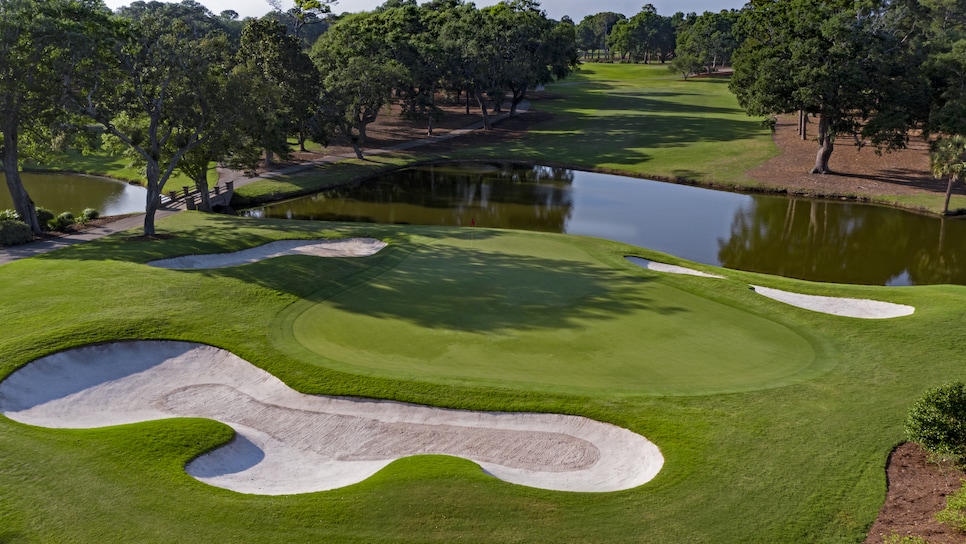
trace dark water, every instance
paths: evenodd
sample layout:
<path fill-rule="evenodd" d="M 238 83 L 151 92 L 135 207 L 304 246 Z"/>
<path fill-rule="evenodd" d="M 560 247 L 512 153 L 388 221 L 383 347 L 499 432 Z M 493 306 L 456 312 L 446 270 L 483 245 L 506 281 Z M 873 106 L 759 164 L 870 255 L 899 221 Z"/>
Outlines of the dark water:
<path fill-rule="evenodd" d="M 409 224 L 492 227 L 555 232 L 601 237 L 656 250 L 701 263 L 817 281 L 879 285 L 966 284 L 966 221 L 920 215 L 890 208 L 869 205 L 767 196 L 753 196 L 610 175 L 541 167 L 473 163 L 408 169 L 383 176 L 351 188 L 344 188 L 248 211 L 251 216 Z"/>
<path fill-rule="evenodd" d="M 78 216 L 85 208 L 94 208 L 103 216 L 116 215 L 144 211 L 146 200 L 146 188 L 108 179 L 82 175 L 23 173 L 22 180 L 28 193 L 37 206 L 46 208 L 56 215 L 67 210 Z M 0 209 L 13 209 L 13 203 L 6 185 L 5 176 L 0 172 Z"/>

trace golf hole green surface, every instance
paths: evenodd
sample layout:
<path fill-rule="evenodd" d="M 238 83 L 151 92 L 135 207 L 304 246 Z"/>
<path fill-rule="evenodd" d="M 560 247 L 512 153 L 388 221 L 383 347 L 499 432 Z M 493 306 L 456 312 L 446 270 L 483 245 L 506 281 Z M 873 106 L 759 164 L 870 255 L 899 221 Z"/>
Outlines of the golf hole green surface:
<path fill-rule="evenodd" d="M 293 339 L 322 358 L 324 365 L 347 371 L 394 378 L 447 383 L 476 383 L 515 388 L 563 391 L 603 391 L 626 394 L 695 394 L 763 388 L 797 381 L 816 362 L 815 350 L 808 340 L 788 327 L 733 306 L 727 306 L 664 284 L 659 276 L 640 276 L 605 266 L 571 242 L 548 236 L 504 236 L 493 234 L 472 239 L 443 239 L 417 249 L 398 265 L 379 276 L 311 306 L 291 321 Z"/>

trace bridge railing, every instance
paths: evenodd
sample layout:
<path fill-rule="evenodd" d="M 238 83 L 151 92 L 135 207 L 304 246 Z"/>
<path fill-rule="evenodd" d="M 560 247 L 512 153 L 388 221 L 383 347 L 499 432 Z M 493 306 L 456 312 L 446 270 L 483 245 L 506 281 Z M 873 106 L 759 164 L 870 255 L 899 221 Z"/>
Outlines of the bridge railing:
<path fill-rule="evenodd" d="M 183 204 L 186 209 L 193 210 L 198 209 L 199 205 L 202 200 L 200 191 L 193 187 L 187 186 L 183 186 L 182 191 L 169 191 L 165 194 L 159 196 L 161 207 L 177 207 Z M 234 191 L 234 181 L 227 181 L 224 187 L 216 184 L 213 188 L 209 190 L 209 200 L 212 206 L 227 206 L 230 201 Z"/>

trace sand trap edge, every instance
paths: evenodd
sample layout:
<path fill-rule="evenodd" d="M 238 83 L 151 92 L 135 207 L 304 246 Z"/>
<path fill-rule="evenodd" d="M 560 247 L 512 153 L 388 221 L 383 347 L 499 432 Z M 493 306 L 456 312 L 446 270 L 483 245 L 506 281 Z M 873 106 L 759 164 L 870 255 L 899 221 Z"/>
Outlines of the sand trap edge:
<path fill-rule="evenodd" d="M 657 272 L 686 275 L 709 278 L 724 279 L 725 276 L 707 273 L 680 266 L 657 262 L 634 256 L 625 256 L 625 260 L 649 270 Z"/>
<path fill-rule="evenodd" d="M 276 411 L 309 412 L 312 416 L 359 419 L 383 432 L 397 424 L 405 435 L 434 426 L 422 436 L 441 436 L 451 444 L 453 433 L 465 435 L 478 446 L 500 446 L 499 442 L 482 441 L 473 433 L 498 431 L 515 434 L 518 442 L 532 435 L 559 435 L 567 442 L 584 442 L 600 453 L 599 459 L 577 469 L 536 469 L 518 464 L 481 461 L 451 448 L 441 454 L 466 458 L 480 465 L 486 473 L 511 483 L 559 491 L 602 492 L 631 489 L 655 478 L 665 462 L 658 447 L 642 436 L 620 427 L 578 416 L 532 413 L 480 412 L 444 409 L 389 401 L 339 398 L 298 393 L 270 374 L 227 351 L 207 345 L 173 341 L 126 341 L 75 348 L 44 357 L 20 367 L 0 383 L 0 414 L 26 424 L 57 428 L 93 428 L 175 417 L 205 417 L 226 423 L 237 432 L 234 440 L 189 462 L 185 471 L 205 483 L 243 493 L 277 495 L 321 491 L 361 482 L 397 459 L 420 454 L 437 454 L 432 445 L 404 455 L 379 457 L 343 451 L 319 457 L 317 443 L 302 451 L 287 445 L 283 437 L 299 427 L 264 418 L 284 427 L 281 431 L 265 426 L 248 406 L 227 402 L 237 398 Z M 366 449 L 372 436 L 335 436 L 351 449 Z M 182 406 L 177 399 L 198 391 L 202 412 Z M 310 421 L 311 432 L 302 434 L 299 440 L 309 437 L 327 447 L 327 439 L 315 439 L 318 428 Z M 228 407 L 226 418 L 213 417 L 210 406 Z M 229 393 L 220 399 L 207 394 L 215 390 Z M 538 445 L 530 448 L 535 454 L 550 451 Z"/>
<path fill-rule="evenodd" d="M 157 260 L 145 263 L 152 267 L 180 270 L 193 270 L 222 268 L 245 265 L 277 257 L 292 255 L 305 255 L 321 257 L 364 257 L 374 255 L 387 246 L 386 242 L 371 238 L 352 238 L 348 239 L 320 240 L 281 240 L 234 252 L 217 254 L 197 254 Z"/>
<path fill-rule="evenodd" d="M 915 308 L 911 306 L 868 299 L 860 299 L 811 295 L 802 294 L 759 286 L 751 285 L 752 289 L 757 293 L 771 299 L 804 309 L 837 316 L 865 319 L 887 319 L 907 316 L 914 314 Z"/>

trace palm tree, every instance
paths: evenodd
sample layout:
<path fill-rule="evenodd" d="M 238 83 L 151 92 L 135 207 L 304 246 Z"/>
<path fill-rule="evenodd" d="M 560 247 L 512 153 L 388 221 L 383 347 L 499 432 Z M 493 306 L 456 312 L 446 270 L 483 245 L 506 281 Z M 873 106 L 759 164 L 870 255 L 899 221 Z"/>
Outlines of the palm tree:
<path fill-rule="evenodd" d="M 966 173 L 966 137 L 959 134 L 944 138 L 940 138 L 931 145 L 930 155 L 931 167 L 933 173 L 936 178 L 948 177 L 948 181 L 944 204 L 943 215 L 948 214 L 949 203 L 953 186 L 957 180 L 962 179 Z"/>

